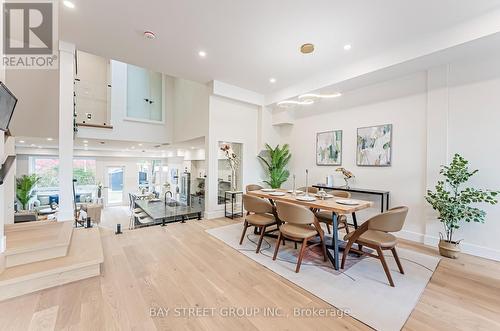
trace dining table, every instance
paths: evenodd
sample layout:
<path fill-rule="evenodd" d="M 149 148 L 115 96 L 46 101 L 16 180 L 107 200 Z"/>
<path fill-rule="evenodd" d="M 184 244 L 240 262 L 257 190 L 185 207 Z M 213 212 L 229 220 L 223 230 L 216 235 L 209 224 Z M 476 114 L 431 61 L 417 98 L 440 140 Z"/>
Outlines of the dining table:
<path fill-rule="evenodd" d="M 307 207 L 313 210 L 318 210 L 327 211 L 332 213 L 332 240 L 330 245 L 327 245 L 327 256 L 334 266 L 335 270 L 339 270 L 339 256 L 340 250 L 338 234 L 338 217 L 341 215 L 348 215 L 364 209 L 370 208 L 375 204 L 371 201 L 357 200 L 349 199 L 351 204 L 344 204 L 338 202 L 347 199 L 335 197 L 322 198 L 313 194 L 308 195 L 312 197 L 316 197 L 314 201 L 307 201 L 296 199 L 299 197 L 304 195 L 302 194 L 293 194 L 286 190 L 277 189 L 272 192 L 260 190 L 250 191 L 246 194 L 270 200 L 274 205 L 274 201 L 282 201 Z M 332 255 L 329 249 L 333 250 L 334 254 Z"/>

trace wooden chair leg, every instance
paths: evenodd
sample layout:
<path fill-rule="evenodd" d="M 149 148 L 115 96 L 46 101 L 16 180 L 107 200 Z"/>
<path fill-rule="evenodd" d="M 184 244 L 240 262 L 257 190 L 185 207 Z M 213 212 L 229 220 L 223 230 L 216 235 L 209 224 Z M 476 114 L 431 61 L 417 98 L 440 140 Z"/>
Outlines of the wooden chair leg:
<path fill-rule="evenodd" d="M 324 258 L 325 263 L 327 260 L 327 250 L 326 245 L 324 239 L 325 238 L 321 238 L 321 242 Z"/>
<path fill-rule="evenodd" d="M 241 245 L 245 236 L 247 228 L 248 228 L 248 223 L 245 219 L 244 223 L 244 227 L 241 237 L 239 244 Z"/>
<path fill-rule="evenodd" d="M 327 222 L 326 225 L 328 234 L 331 234 L 331 231 L 330 226 Z"/>
<path fill-rule="evenodd" d="M 354 242 L 354 241 L 349 240 L 344 250 L 341 263 L 341 269 L 344 269 L 345 266 L 345 262 L 348 254 Z"/>
<path fill-rule="evenodd" d="M 296 272 L 297 274 L 300 270 L 300 268 L 303 256 L 304 253 L 307 245 L 307 238 L 304 238 L 303 242 L 302 243 L 298 259 L 296 269 L 295 273 Z"/>
<path fill-rule="evenodd" d="M 261 234 L 260 235 L 256 250 L 256 253 L 259 253 L 260 249 L 263 239 L 265 232 L 266 226 L 262 226 L 260 229 Z"/>
<path fill-rule="evenodd" d="M 384 256 L 383 253 L 382 249 L 379 247 L 378 246 L 377 251 L 378 255 L 383 267 L 390 284 L 391 287 L 395 287 L 392 277 Z"/>
<path fill-rule="evenodd" d="M 274 250 L 273 260 L 277 260 L 276 259 L 280 245 L 280 243 L 282 239 L 282 233 L 280 232 L 278 236 L 278 238 L 276 243 L 275 252 Z"/>
<path fill-rule="evenodd" d="M 294 246 L 296 250 L 297 248 L 297 242 L 294 242 Z"/>
<path fill-rule="evenodd" d="M 401 274 L 404 274 L 404 271 L 401 263 L 399 258 L 395 247 L 394 246 L 391 250 L 395 260 L 398 266 L 399 270 Z"/>

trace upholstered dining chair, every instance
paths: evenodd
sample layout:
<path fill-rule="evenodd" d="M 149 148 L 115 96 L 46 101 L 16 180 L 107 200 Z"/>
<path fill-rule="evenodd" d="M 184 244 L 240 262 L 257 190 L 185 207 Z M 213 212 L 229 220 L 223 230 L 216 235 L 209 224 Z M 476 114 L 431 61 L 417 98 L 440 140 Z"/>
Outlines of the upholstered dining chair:
<path fill-rule="evenodd" d="M 321 211 L 316 212 L 316 216 L 319 222 L 325 223 L 327 227 L 327 230 L 329 234 L 331 233 L 330 226 L 333 223 L 332 218 L 332 212 L 325 211 Z M 345 229 L 346 233 L 349 233 L 349 228 L 346 215 L 338 215 L 338 229 Z M 332 191 L 331 194 L 336 197 L 350 199 L 351 197 L 351 193 L 346 191 Z"/>
<path fill-rule="evenodd" d="M 273 225 L 278 225 L 278 221 L 274 215 L 274 209 L 273 205 L 269 202 L 265 200 L 251 195 L 243 194 L 243 204 L 246 211 L 247 209 L 247 215 L 245 216 L 244 227 L 239 244 L 241 245 L 243 241 L 248 227 L 254 226 L 255 228 L 259 228 L 260 234 L 256 250 L 256 253 L 259 253 L 263 238 L 266 232 L 266 228 Z"/>
<path fill-rule="evenodd" d="M 264 187 L 261 186 L 256 184 L 250 184 L 246 186 L 246 193 L 253 191 L 260 190 Z"/>
<path fill-rule="evenodd" d="M 402 206 L 390 209 L 387 211 L 371 218 L 361 225 L 357 230 L 346 235 L 343 239 L 348 241 L 342 257 L 341 269 L 344 268 L 346 258 L 350 250 L 362 255 L 367 255 L 379 259 L 381 262 L 391 287 L 395 286 L 384 256 L 383 251 L 391 250 L 399 270 L 402 275 L 404 272 L 396 250 L 397 241 L 395 236 L 390 232 L 397 232 L 401 230 L 404 224 L 408 211 L 408 207 Z M 351 247 L 355 243 L 371 248 L 377 252 L 377 255 L 362 250 L 361 246 L 359 251 Z"/>
<path fill-rule="evenodd" d="M 289 203 L 280 201 L 275 201 L 279 219 L 285 222 L 279 228 L 279 233 L 273 257 L 273 260 L 276 260 L 281 241 L 285 238 L 289 239 L 295 242 L 302 242 L 295 272 L 299 272 L 302 261 L 306 248 L 310 248 L 319 244 L 313 244 L 308 247 L 308 241 L 318 236 L 320 239 L 320 243 L 324 257 L 325 262 L 327 259 L 326 247 L 324 239 L 324 234 L 314 213 L 306 207 Z"/>
<path fill-rule="evenodd" d="M 319 189 L 318 188 L 309 186 L 308 188 L 307 186 L 307 189 L 308 193 L 313 194 L 315 194 L 319 192 Z M 299 191 L 306 192 L 306 187 L 302 187 L 297 189 Z"/>

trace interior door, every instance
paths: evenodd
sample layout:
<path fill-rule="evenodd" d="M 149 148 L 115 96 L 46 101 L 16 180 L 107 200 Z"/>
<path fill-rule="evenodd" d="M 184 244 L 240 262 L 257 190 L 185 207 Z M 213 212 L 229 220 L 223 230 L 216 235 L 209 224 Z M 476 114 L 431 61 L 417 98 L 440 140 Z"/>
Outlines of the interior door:
<path fill-rule="evenodd" d="M 105 181 L 105 202 L 106 206 L 116 206 L 124 204 L 124 167 L 120 166 L 110 166 L 106 168 Z"/>

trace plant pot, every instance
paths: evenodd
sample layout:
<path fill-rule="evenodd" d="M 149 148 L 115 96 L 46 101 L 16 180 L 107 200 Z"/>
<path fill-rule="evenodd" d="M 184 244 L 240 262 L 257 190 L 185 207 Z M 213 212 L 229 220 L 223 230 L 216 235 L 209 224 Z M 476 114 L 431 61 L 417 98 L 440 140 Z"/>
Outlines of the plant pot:
<path fill-rule="evenodd" d="M 460 246 L 459 242 L 452 242 L 440 239 L 439 244 L 439 251 L 440 255 L 446 257 L 454 259 L 457 259 L 460 252 Z"/>

